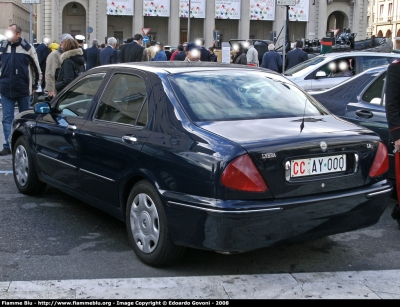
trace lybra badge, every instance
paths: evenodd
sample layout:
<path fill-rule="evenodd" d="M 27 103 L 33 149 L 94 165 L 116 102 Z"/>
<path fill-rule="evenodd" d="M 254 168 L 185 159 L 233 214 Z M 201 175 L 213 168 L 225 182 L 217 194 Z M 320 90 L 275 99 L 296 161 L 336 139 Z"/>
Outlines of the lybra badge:
<path fill-rule="evenodd" d="M 321 142 L 320 143 L 320 147 L 323 152 L 325 152 L 327 149 L 327 143 L 323 141 Z"/>
<path fill-rule="evenodd" d="M 276 158 L 276 154 L 274 153 L 264 153 L 266 154 L 262 154 L 262 159 L 265 159 Z"/>

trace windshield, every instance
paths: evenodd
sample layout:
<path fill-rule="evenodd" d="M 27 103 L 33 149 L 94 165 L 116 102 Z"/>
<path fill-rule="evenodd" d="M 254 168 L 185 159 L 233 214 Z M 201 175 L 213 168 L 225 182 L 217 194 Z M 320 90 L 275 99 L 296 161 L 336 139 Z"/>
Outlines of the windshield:
<path fill-rule="evenodd" d="M 169 76 L 169 80 L 179 101 L 190 118 L 194 121 L 216 121 L 292 117 L 326 115 L 328 111 L 305 92 L 294 85 L 283 76 L 256 71 L 239 70 L 206 71 L 176 74 Z"/>
<path fill-rule="evenodd" d="M 287 70 L 285 70 L 284 75 L 290 76 L 302 70 L 311 66 L 316 65 L 322 62 L 327 58 L 322 56 L 318 56 L 313 58 L 312 58 L 305 61 Z"/>

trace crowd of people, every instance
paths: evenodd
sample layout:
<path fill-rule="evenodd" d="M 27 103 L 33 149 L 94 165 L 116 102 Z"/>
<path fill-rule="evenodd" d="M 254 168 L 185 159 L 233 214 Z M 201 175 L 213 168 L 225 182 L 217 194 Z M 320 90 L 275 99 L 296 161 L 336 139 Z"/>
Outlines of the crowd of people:
<path fill-rule="evenodd" d="M 199 39 L 194 42 L 179 44 L 174 52 L 171 52 L 171 47 L 160 42 L 152 40 L 149 47 L 143 47 L 143 38 L 142 34 L 136 34 L 119 45 L 115 37 L 108 37 L 101 46 L 97 39 L 92 40 L 91 47 L 84 49 L 85 36 L 81 35 L 73 36 L 67 33 L 61 35 L 59 42 L 55 41 L 51 42 L 50 38 L 45 36 L 42 43 L 35 49 L 28 41 L 21 37 L 22 29 L 16 24 L 11 24 L 6 32 L 6 40 L 0 41 L 0 54 L 2 66 L 2 71 L 0 77 L 0 92 L 3 111 L 3 117 L 2 121 L 5 140 L 0 155 L 7 155 L 11 153 L 10 146 L 8 140 L 11 130 L 11 125 L 14 118 L 14 108 L 17 103 L 20 112 L 30 108 L 30 96 L 40 88 L 51 98 L 61 91 L 81 73 L 97 66 L 111 64 L 120 63 L 150 61 L 189 61 L 218 62 L 218 57 L 213 46 L 206 49 L 204 39 Z M 246 49 L 240 43 L 232 54 L 231 63 L 246 65 L 259 66 L 258 52 L 254 47 L 252 40 L 246 40 Z M 261 66 L 278 72 L 282 66 L 282 60 L 272 43 L 263 56 Z M 289 52 L 287 58 L 287 69 L 308 57 L 298 44 L 296 49 Z"/>

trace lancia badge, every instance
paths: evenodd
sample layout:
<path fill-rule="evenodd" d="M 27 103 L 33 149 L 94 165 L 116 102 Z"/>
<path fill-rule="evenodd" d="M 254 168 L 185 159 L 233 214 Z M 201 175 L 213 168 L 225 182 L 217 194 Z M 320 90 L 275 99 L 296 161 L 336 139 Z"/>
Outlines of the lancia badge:
<path fill-rule="evenodd" d="M 323 141 L 321 142 L 320 143 L 320 147 L 323 152 L 325 152 L 327 149 L 327 143 Z"/>

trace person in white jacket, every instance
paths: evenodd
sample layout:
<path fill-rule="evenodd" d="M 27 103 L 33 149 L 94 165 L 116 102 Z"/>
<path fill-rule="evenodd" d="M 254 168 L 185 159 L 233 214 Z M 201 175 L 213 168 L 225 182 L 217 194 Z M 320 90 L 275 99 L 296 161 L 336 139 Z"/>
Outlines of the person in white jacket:
<path fill-rule="evenodd" d="M 258 51 L 254 48 L 253 41 L 250 39 L 246 41 L 248 43 L 249 47 L 248 47 L 246 55 L 247 59 L 247 64 L 254 64 L 258 67 L 259 66 Z"/>

